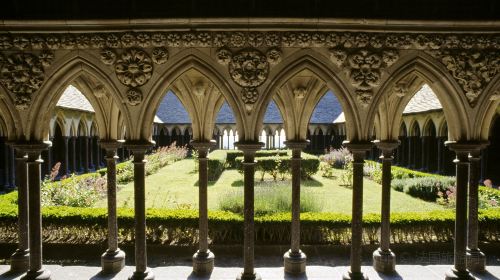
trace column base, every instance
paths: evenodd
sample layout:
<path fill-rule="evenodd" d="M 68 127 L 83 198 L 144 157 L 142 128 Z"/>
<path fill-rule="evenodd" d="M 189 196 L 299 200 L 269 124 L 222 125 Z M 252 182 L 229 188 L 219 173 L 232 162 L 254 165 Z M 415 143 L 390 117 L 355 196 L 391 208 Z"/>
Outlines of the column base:
<path fill-rule="evenodd" d="M 119 272 L 125 265 L 125 256 L 126 258 L 125 252 L 119 249 L 115 250 L 117 251 L 111 251 L 107 250 L 101 257 L 101 262 L 102 272 L 105 274 L 111 274 Z"/>
<path fill-rule="evenodd" d="M 214 259 L 215 257 L 213 253 L 209 250 L 206 252 L 202 252 L 198 251 L 194 254 L 192 259 L 193 261 L 193 272 L 197 275 L 201 276 L 202 275 L 210 275 L 213 270 L 214 266 Z"/>
<path fill-rule="evenodd" d="M 306 262 L 307 256 L 301 251 L 300 251 L 296 254 L 292 253 L 290 249 L 289 252 L 288 250 L 284 255 L 284 267 L 285 273 L 287 273 L 295 275 L 304 274 L 306 271 Z"/>
<path fill-rule="evenodd" d="M 42 268 L 43 269 L 41 269 L 37 271 L 28 271 L 22 278 L 21 276 L 21 280 L 50 280 L 51 278 L 51 272 Z"/>
<path fill-rule="evenodd" d="M 485 254 L 478 249 L 474 250 L 467 250 L 466 256 L 466 260 L 467 268 L 469 271 L 476 272 L 484 272 L 485 270 L 486 262 L 486 258 Z"/>
<path fill-rule="evenodd" d="M 395 270 L 396 257 L 394 253 L 390 250 L 385 251 L 380 249 L 380 248 L 373 252 L 373 265 L 374 269 L 378 272 L 389 274 L 389 273 L 393 273 Z"/>
<path fill-rule="evenodd" d="M 342 278 L 344 280 L 368 280 L 368 277 L 363 274 L 363 272 L 353 272 L 349 271 L 345 273 Z"/>
<path fill-rule="evenodd" d="M 12 255 L 10 259 L 10 271 L 13 272 L 25 272 L 29 270 L 29 257 L 30 255 L 29 250 L 21 250 L 17 249 Z"/>
<path fill-rule="evenodd" d="M 471 280 L 475 279 L 467 270 L 465 271 L 459 271 L 453 268 L 445 274 L 445 280 Z"/>
<path fill-rule="evenodd" d="M 155 278 L 154 274 L 153 273 L 150 268 L 147 268 L 146 271 L 142 272 L 135 271 L 132 276 L 129 277 L 128 280 L 154 280 Z"/>
<path fill-rule="evenodd" d="M 260 280 L 262 279 L 260 275 L 256 273 L 250 274 L 241 273 L 241 274 L 237 276 L 236 280 Z"/>

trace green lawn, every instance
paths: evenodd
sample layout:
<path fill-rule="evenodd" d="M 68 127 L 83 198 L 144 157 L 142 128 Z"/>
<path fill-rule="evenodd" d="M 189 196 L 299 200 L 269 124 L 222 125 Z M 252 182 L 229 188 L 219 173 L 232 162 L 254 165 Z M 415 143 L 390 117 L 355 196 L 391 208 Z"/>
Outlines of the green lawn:
<path fill-rule="evenodd" d="M 151 208 L 190 208 L 197 209 L 198 194 L 197 181 L 198 176 L 194 170 L 194 161 L 190 159 L 185 159 L 164 167 L 154 174 L 146 177 L 146 207 Z M 314 175 L 312 180 L 302 181 L 302 192 L 311 192 L 323 206 L 324 212 L 338 212 L 351 214 L 352 190 L 338 185 L 339 180 L 324 178 L 319 175 Z M 221 176 L 218 181 L 210 185 L 208 191 L 208 204 L 210 209 L 217 209 L 219 200 L 229 193 L 240 192 L 243 188 L 242 175 L 235 170 L 226 170 Z M 391 190 L 391 211 L 396 212 L 404 212 L 408 211 L 419 212 L 444 209 L 445 208 L 435 203 L 426 202 L 402 193 Z M 364 213 L 379 213 L 381 206 L 381 186 L 365 178 L 364 183 Z M 118 207 L 133 207 L 133 182 L 126 185 L 119 186 Z M 272 183 L 267 176 L 265 182 L 256 181 L 256 192 L 263 188 L 269 188 Z M 290 180 L 278 181 L 278 185 L 290 185 Z M 105 207 L 107 202 L 103 199 L 95 206 Z M 335 175 L 339 174 L 340 170 L 335 170 Z"/>

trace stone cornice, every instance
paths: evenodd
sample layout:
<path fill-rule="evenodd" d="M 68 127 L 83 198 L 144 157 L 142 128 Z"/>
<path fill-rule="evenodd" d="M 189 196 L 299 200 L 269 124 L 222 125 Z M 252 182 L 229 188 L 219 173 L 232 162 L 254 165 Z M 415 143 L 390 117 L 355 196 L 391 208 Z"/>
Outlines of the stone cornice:
<path fill-rule="evenodd" d="M 39 50 L 48 49 L 52 50 L 65 49 L 101 49 L 105 48 L 118 49 L 134 47 L 144 48 L 163 47 L 179 48 L 192 47 L 204 48 L 208 47 L 219 48 L 223 47 L 234 48 L 271 48 L 275 47 L 290 48 L 356 48 L 435 50 L 462 49 L 487 49 L 500 50 L 500 24 L 496 26 L 496 32 L 490 33 L 484 31 L 479 34 L 469 32 L 451 33 L 414 33 L 409 31 L 405 32 L 365 32 L 339 31 L 299 31 L 295 30 L 279 31 L 185 31 L 103 32 L 91 33 L 24 33 L 0 32 L 0 50 Z"/>
<path fill-rule="evenodd" d="M 206 31 L 248 30 L 252 29 L 256 31 L 279 30 L 290 30 L 313 31 L 321 30 L 328 31 L 352 31 L 407 32 L 460 32 L 475 32 L 479 33 L 500 31 L 500 20 L 444 20 L 440 21 L 434 20 L 400 20 L 345 18 L 236 18 L 225 17 L 227 18 L 173 18 L 151 19 L 103 19 L 97 20 L 0 20 L 0 30 L 11 32 L 60 32 L 69 33 L 73 32 L 112 31 L 126 31 L 131 29 L 139 31 L 149 31 L 153 30 L 162 31 L 176 30 L 181 31 L 193 30 Z"/>

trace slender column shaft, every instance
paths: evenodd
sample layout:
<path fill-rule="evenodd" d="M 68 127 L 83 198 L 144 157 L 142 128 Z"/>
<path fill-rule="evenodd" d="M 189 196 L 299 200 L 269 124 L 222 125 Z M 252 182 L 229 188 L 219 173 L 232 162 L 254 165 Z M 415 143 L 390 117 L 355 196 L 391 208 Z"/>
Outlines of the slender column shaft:
<path fill-rule="evenodd" d="M 469 205 L 468 228 L 468 248 L 471 250 L 478 250 L 478 189 L 480 162 L 480 158 L 479 154 L 475 154 L 469 157 L 470 164 L 469 191 Z"/>
<path fill-rule="evenodd" d="M 437 173 L 439 174 L 443 173 L 443 152 L 444 154 L 442 139 L 441 137 L 437 137 Z"/>
<path fill-rule="evenodd" d="M 41 203 L 40 193 L 41 177 L 41 164 L 44 162 L 40 158 L 42 150 L 47 148 L 47 145 L 39 143 L 41 144 L 26 145 L 26 147 L 20 147 L 20 149 L 24 150 L 28 153 L 27 164 L 28 177 L 29 199 L 29 248 L 30 246 L 29 271 L 22 279 L 50 279 L 50 272 L 42 268 L 42 226 Z"/>
<path fill-rule="evenodd" d="M 347 279 L 364 279 L 365 277 L 361 271 L 362 249 L 362 242 L 363 232 L 362 225 L 363 203 L 363 168 L 366 152 L 370 150 L 373 145 L 370 143 L 345 143 L 345 146 L 353 153 L 353 163 L 352 202 L 351 243 L 350 266 L 350 271 L 342 278 Z"/>
<path fill-rule="evenodd" d="M 478 187 L 481 170 L 481 153 L 480 149 L 486 146 L 485 144 L 478 149 L 471 151 L 469 158 L 470 165 L 469 170 L 469 197 L 468 220 L 468 236 L 467 245 L 468 245 L 466 257 L 467 268 L 471 271 L 477 272 L 481 272 L 485 270 L 486 262 L 486 255 L 478 248 L 478 234 L 479 230 L 478 215 Z"/>
<path fill-rule="evenodd" d="M 89 156 L 89 167 L 90 169 L 94 169 L 95 168 L 94 161 L 94 151 L 93 138 L 91 137 L 88 138 L 89 148 L 88 152 Z"/>
<path fill-rule="evenodd" d="M 236 143 L 236 146 L 243 151 L 244 155 L 243 167 L 244 171 L 244 233 L 243 256 L 244 264 L 243 273 L 237 278 L 246 280 L 261 279 L 254 271 L 254 192 L 255 157 L 256 151 L 262 149 L 262 143 L 257 143 L 253 142 L 251 143 Z"/>
<path fill-rule="evenodd" d="M 116 251 L 118 248 L 118 234 L 117 215 L 116 206 L 117 208 L 116 193 L 116 161 L 118 157 L 116 155 L 116 149 L 111 149 L 107 149 L 106 159 L 107 169 L 107 195 L 108 217 L 108 251 Z"/>
<path fill-rule="evenodd" d="M 89 137 L 85 136 L 82 137 L 83 145 L 83 164 L 84 166 L 83 171 L 86 173 L 90 172 L 89 171 Z"/>
<path fill-rule="evenodd" d="M 380 157 L 382 158 L 382 195 L 381 218 L 381 235 L 380 246 L 383 251 L 388 251 L 390 246 L 390 205 L 391 183 L 391 165 L 392 157 L 387 153 Z"/>
<path fill-rule="evenodd" d="M 71 169 L 72 173 L 76 173 L 78 172 L 77 163 L 77 159 L 76 161 L 77 156 L 76 147 L 76 143 L 77 137 L 75 136 L 71 138 L 71 155 L 72 153 L 71 159 L 71 163 L 72 167 Z"/>
<path fill-rule="evenodd" d="M 16 184 L 15 171 L 15 153 L 13 145 L 9 145 L 9 155 L 10 161 L 9 159 L 10 169 L 9 167 L 10 175 L 9 173 L 10 181 L 10 187 L 13 188 L 14 188 Z"/>
<path fill-rule="evenodd" d="M 454 162 L 456 166 L 456 190 L 455 194 L 456 206 L 456 211 L 454 239 L 454 265 L 452 270 L 446 274 L 446 280 L 457 279 L 470 279 L 470 275 L 467 269 L 466 264 L 467 231 L 467 195 L 469 168 L 468 154 L 474 147 L 468 144 L 453 142 L 447 142 L 447 144 L 451 150 L 455 151 L 456 155 Z"/>
<path fill-rule="evenodd" d="M 146 232 L 146 219 L 145 196 L 145 164 L 146 166 L 145 154 L 152 145 L 148 142 L 140 142 L 136 144 L 130 144 L 129 146 L 134 155 L 133 159 L 134 169 L 134 200 L 135 222 L 135 263 L 136 269 L 133 275 L 128 279 L 154 279 L 154 275 L 152 273 L 147 267 L 147 255 Z"/>
<path fill-rule="evenodd" d="M 4 189 L 7 189 L 9 185 L 9 148 L 7 143 L 4 143 L 4 158 L 3 156 L 4 164 L 4 180 L 3 185 L 4 183 Z"/>
<path fill-rule="evenodd" d="M 145 201 L 145 166 L 146 162 L 144 156 L 145 151 L 140 151 L 134 150 L 134 177 L 135 215 L 135 249 L 136 271 L 139 272 L 145 272 L 147 267 L 146 237 L 146 224 Z"/>
<path fill-rule="evenodd" d="M 29 200 L 27 176 L 27 155 L 22 151 L 17 149 L 16 158 L 16 179 L 18 191 L 18 237 L 19 241 L 17 250 L 14 253 L 11 258 L 11 271 L 21 272 L 27 271 L 29 267 L 29 227 L 28 206 Z"/>
<path fill-rule="evenodd" d="M 63 170 L 64 174 L 62 175 L 67 175 L 70 173 L 69 164 L 69 138 L 67 137 L 63 137 L 64 147 L 64 168 Z"/>
<path fill-rule="evenodd" d="M 205 151 L 198 150 L 199 160 L 199 223 L 199 251 L 206 254 L 208 250 L 208 205 L 207 207 L 208 199 L 207 185 L 208 183 L 208 163 L 207 152 Z"/>
<path fill-rule="evenodd" d="M 293 153 L 291 162 L 292 176 L 292 208 L 291 237 L 291 251 L 292 255 L 300 254 L 300 201 L 301 165 L 301 149 L 295 149 L 291 152 Z"/>

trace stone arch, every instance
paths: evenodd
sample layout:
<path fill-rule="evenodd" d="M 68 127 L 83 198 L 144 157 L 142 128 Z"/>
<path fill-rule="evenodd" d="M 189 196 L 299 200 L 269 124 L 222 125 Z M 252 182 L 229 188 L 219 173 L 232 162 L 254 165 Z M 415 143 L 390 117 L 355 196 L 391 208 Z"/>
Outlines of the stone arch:
<path fill-rule="evenodd" d="M 436 126 L 431 116 L 427 116 L 427 117 L 424 122 L 422 128 L 423 126 L 421 134 L 423 136 L 435 136 L 437 135 Z"/>
<path fill-rule="evenodd" d="M 422 136 L 422 130 L 419 123 L 416 119 L 414 119 L 409 127 L 409 136 L 419 137 Z"/>
<path fill-rule="evenodd" d="M 277 66 L 275 72 L 276 74 L 269 78 L 271 82 L 263 91 L 263 95 L 262 102 L 253 108 L 259 108 L 255 113 L 256 117 L 252 126 L 254 129 L 254 136 L 259 134 L 263 123 L 265 109 L 273 97 L 286 122 L 294 117 L 296 125 L 284 124 L 290 129 L 296 127 L 291 131 L 286 131 L 290 140 L 306 140 L 306 129 L 315 106 L 329 89 L 335 94 L 341 105 L 345 115 L 346 122 L 348 125 L 348 139 L 353 140 L 361 140 L 364 136 L 355 100 L 353 99 L 346 86 L 338 75 L 341 71 L 336 66 L 329 62 L 328 58 L 310 50 L 303 50 L 295 53 L 288 57 Z M 325 90 L 319 90 L 313 94 L 308 95 L 307 100 L 303 100 L 302 107 L 308 110 L 300 116 L 296 116 L 296 114 L 286 112 L 286 107 L 291 106 L 290 101 L 283 100 L 279 100 L 277 92 L 289 81 L 303 71 L 310 71 L 322 84 Z"/>
<path fill-rule="evenodd" d="M 16 108 L 10 94 L 0 85 L 0 119 L 2 120 L 4 128 L 4 136 L 11 140 L 24 140 L 23 129 L 23 123 L 19 112 Z"/>
<path fill-rule="evenodd" d="M 400 137 L 404 137 L 408 136 L 408 132 L 407 127 L 404 121 L 402 121 L 400 126 L 399 135 Z"/>
<path fill-rule="evenodd" d="M 48 134 L 48 126 L 44 123 L 48 123 L 53 112 L 57 102 L 67 87 L 71 84 L 78 88 L 93 107 L 99 135 L 103 139 L 117 139 L 118 136 L 111 132 L 115 131 L 111 127 L 118 124 L 109 123 L 112 118 L 110 110 L 111 104 L 116 105 L 124 118 L 125 123 L 129 125 L 129 120 L 126 107 L 122 103 L 123 98 L 119 90 L 110 79 L 108 71 L 102 69 L 97 66 L 98 62 L 94 62 L 95 58 L 85 56 L 82 52 L 78 56 L 65 57 L 63 62 L 58 66 L 45 82 L 34 99 L 30 109 L 29 119 L 34 121 L 29 122 L 27 135 L 37 140 L 43 140 Z M 93 94 L 97 86 L 103 87 L 103 89 L 110 100 L 106 104 L 102 99 Z"/>
<path fill-rule="evenodd" d="M 193 70 L 201 74 L 211 83 L 216 87 L 223 97 L 221 101 L 217 101 L 213 109 L 220 109 L 225 99 L 235 116 L 237 126 L 239 131 L 241 131 L 240 138 L 244 132 L 244 124 L 242 120 L 243 112 L 239 106 L 235 99 L 236 95 L 231 88 L 226 78 L 213 66 L 216 62 L 211 58 L 198 51 L 190 49 L 189 51 L 183 51 L 171 59 L 165 65 L 164 70 L 159 72 L 160 79 L 152 86 L 150 93 L 146 97 L 140 110 L 139 125 L 139 131 L 134 133 L 134 137 L 140 139 L 151 139 L 150 127 L 153 122 L 155 110 L 151 110 L 152 107 L 157 109 L 162 98 L 165 94 L 173 85 L 176 80 L 180 78 L 189 71 Z M 207 127 L 202 129 L 206 135 L 196 135 L 199 137 L 210 138 L 208 139 L 194 139 L 197 140 L 210 140 L 212 131 L 218 111 L 214 110 L 215 111 L 211 127 Z M 198 116 L 192 118 L 193 123 L 199 123 Z M 189 111 L 193 108 L 185 107 Z"/>
<path fill-rule="evenodd" d="M 474 131 L 473 136 L 475 140 L 487 141 L 489 139 L 490 131 L 494 123 L 495 118 L 498 113 L 498 109 L 500 105 L 500 74 L 498 74 L 488 85 L 485 89 L 483 94 L 480 97 L 475 107 L 476 115 L 474 125 L 475 130 Z"/>
<path fill-rule="evenodd" d="M 374 96 L 368 112 L 368 123 L 373 123 L 376 110 L 382 111 L 385 110 L 387 115 L 385 119 L 387 122 L 382 128 L 382 138 L 390 140 L 396 140 L 399 132 L 399 127 L 403 112 L 406 106 L 419 88 L 424 84 L 428 84 L 436 95 L 443 108 L 444 115 L 450 122 L 450 140 L 464 140 L 469 138 L 471 134 L 469 115 L 467 111 L 469 107 L 465 96 L 456 82 L 450 75 L 444 66 L 428 55 L 421 52 L 415 52 L 399 59 L 396 63 L 387 70 L 391 75 L 384 83 Z M 405 90 L 400 98 L 394 91 L 394 90 L 398 85 Z"/>

